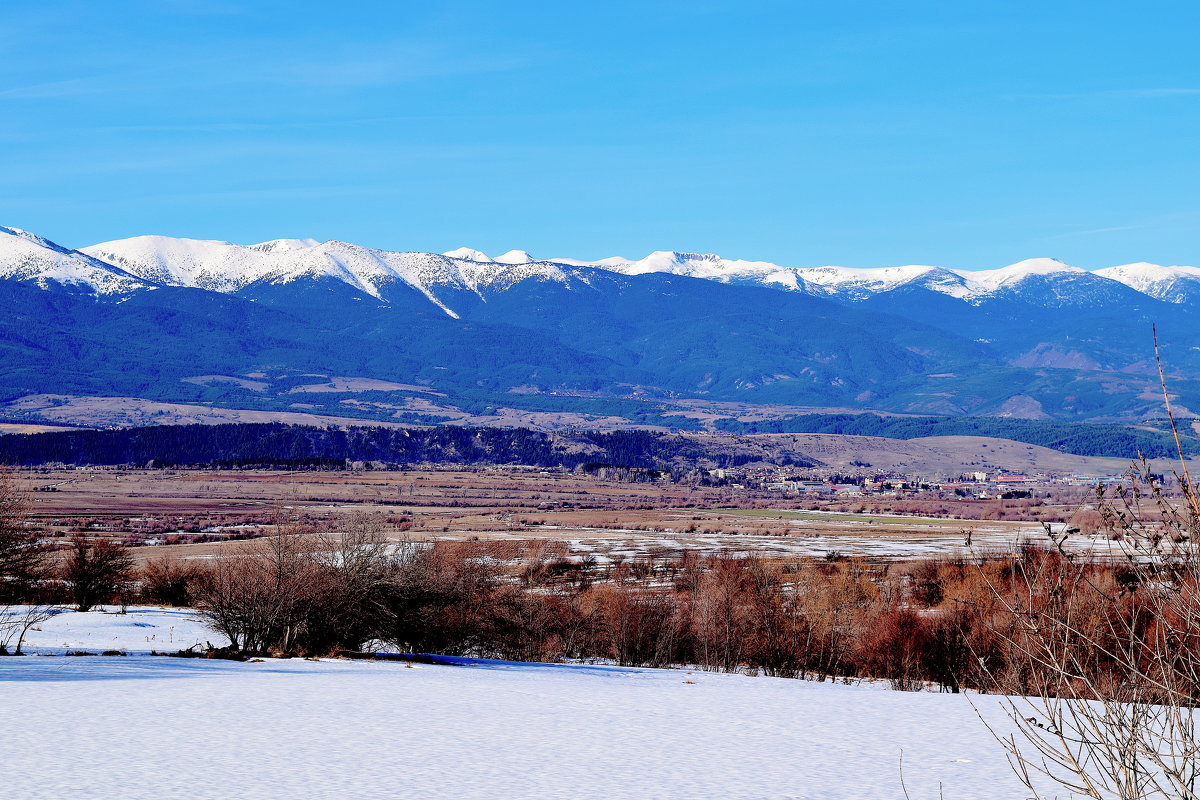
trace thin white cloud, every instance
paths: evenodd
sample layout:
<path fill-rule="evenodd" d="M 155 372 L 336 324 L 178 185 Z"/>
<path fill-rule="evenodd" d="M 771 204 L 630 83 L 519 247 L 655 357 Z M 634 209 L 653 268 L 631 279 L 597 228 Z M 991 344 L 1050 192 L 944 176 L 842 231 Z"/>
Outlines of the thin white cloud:
<path fill-rule="evenodd" d="M 1172 88 L 1143 88 L 1100 90 L 1076 92 L 1048 93 L 1028 94 L 1023 96 L 1030 97 L 1056 99 L 1117 98 L 1158 98 L 1181 97 L 1200 95 L 1200 88 L 1180 87 Z"/>
<path fill-rule="evenodd" d="M 317 119 L 291 119 L 262 122 L 256 121 L 202 122 L 187 124 L 143 124 L 96 126 L 91 130 L 138 133 L 232 133 L 336 128 L 432 118 L 426 115 L 397 116 L 393 116 Z"/>
<path fill-rule="evenodd" d="M 1052 240 L 1070 237 L 1096 235 L 1133 230 L 1140 230 L 1168 225 L 1176 225 L 1186 222 L 1191 223 L 1200 218 L 1200 211 L 1193 211 L 1189 210 L 1156 215 L 1135 221 L 1128 224 L 1072 231 L 1041 237 L 1042 240 Z"/>
<path fill-rule="evenodd" d="M 1123 96 L 1144 97 L 1160 97 L 1186 95 L 1200 95 L 1200 89 L 1196 88 L 1159 88 L 1155 89 L 1145 89 L 1123 90 L 1112 92 L 1114 94 Z"/>
<path fill-rule="evenodd" d="M 168 88 L 174 91 L 186 88 L 264 85 L 303 87 L 315 89 L 364 88 L 404 84 L 436 78 L 507 71 L 524 66 L 529 60 L 522 56 L 468 56 L 442 49 L 404 43 L 392 43 L 370 48 L 378 55 L 327 55 L 322 58 L 298 57 L 290 53 L 279 54 L 261 53 L 255 56 L 215 59 L 207 57 L 165 63 L 154 69 L 110 70 L 107 74 L 86 76 L 0 88 L 0 100 L 50 99 L 145 92 Z"/>
<path fill-rule="evenodd" d="M 441 52 L 437 49 L 400 44 L 375 48 L 377 55 L 368 56 L 336 57 L 317 60 L 306 58 L 279 62 L 269 75 L 272 79 L 287 83 L 293 82 L 318 87 L 364 87 L 404 83 L 431 78 L 505 71 L 518 67 L 527 62 L 524 58 L 511 56 L 474 57 L 458 53 Z"/>
<path fill-rule="evenodd" d="M 159 0 L 160 5 L 168 11 L 183 15 L 204 16 L 217 16 L 240 15 L 247 13 L 247 9 L 243 5 L 235 3 L 217 2 L 210 0 Z"/>
<path fill-rule="evenodd" d="M 138 73 L 125 73 L 100 77 L 86 77 L 38 83 L 4 89 L 0 89 L 0 99 L 53 99 L 101 93 L 115 88 L 114 82 Z"/>

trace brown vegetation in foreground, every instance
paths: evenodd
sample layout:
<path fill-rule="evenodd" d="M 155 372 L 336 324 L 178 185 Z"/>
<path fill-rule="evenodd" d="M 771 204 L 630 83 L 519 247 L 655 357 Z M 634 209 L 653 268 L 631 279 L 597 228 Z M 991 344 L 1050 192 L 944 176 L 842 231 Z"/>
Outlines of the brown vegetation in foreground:
<path fill-rule="evenodd" d="M 570 557 L 562 542 L 410 542 L 397 547 L 385 537 L 380 516 L 358 512 L 336 537 L 284 529 L 275 536 L 244 542 L 212 561 L 155 560 L 135 574 L 122 547 L 75 540 L 69 559 L 52 562 L 35 534 L 21 525 L 25 501 L 6 484 L 0 493 L 0 651 L 36 622 L 39 604 L 143 601 L 194 606 L 242 653 L 325 655 L 371 647 L 521 660 L 603 659 L 634 666 L 697 665 L 701 668 L 820 679 L 845 676 L 887 679 L 897 688 L 973 688 L 1007 694 L 1019 736 L 999 737 L 1032 793 L 1037 772 L 1087 797 L 1191 797 L 1200 774 L 1194 712 L 1200 698 L 1200 504 L 1185 473 L 1183 505 L 1168 499 L 1148 474 L 1113 496 L 1097 497 L 1098 525 L 1119 549 L 1105 560 L 1069 552 L 1060 533 L 1042 545 L 999 556 L 873 563 L 831 554 L 824 559 L 740 557 L 683 551 L 667 557 L 608 560 Z"/>
<path fill-rule="evenodd" d="M 706 555 L 686 550 L 642 557 L 573 556 L 565 543 L 487 541 L 389 542 L 388 516 L 359 510 L 345 521 L 340 536 L 325 536 L 302 524 L 273 527 L 278 535 L 228 545 L 214 560 L 151 559 L 135 570 L 124 547 L 101 539 L 74 538 L 66 554 L 52 557 L 32 532 L 10 523 L 0 548 L 2 603 L 72 603 L 82 609 L 98 603 L 139 601 L 198 607 L 238 651 L 319 655 L 376 645 L 410 651 L 524 660 L 609 659 L 625 665 L 691 664 L 718 670 L 750 669 L 781 676 L 882 678 L 907 689 L 933 684 L 954 691 L 964 686 L 1014 693 L 1033 691 L 1048 678 L 1028 656 L 1028 615 L 1050 613 L 1073 620 L 1072 634 L 1082 647 L 1120 619 L 1141 626 L 1148 592 L 1139 593 L 1128 566 L 1079 562 L 1051 545 L 1012 554 L 873 563 L 829 553 L 823 558 Z M 1080 660 L 1088 677 L 1109 682 L 1121 680 L 1112 660 L 1098 651 Z M 26 499 L 9 490 L 10 520 L 28 511 Z M 1114 518 L 1100 523 L 1115 530 Z"/>
<path fill-rule="evenodd" d="M 1044 678 L 1021 653 L 1021 621 L 1011 604 L 1031 602 L 1064 608 L 1093 626 L 1105 624 L 1105 613 L 1137 613 L 1127 602 L 1107 608 L 1087 582 L 1046 592 L 1046 576 L 1069 569 L 1067 558 L 1056 551 L 1030 548 L 1015 556 L 977 560 L 943 559 L 877 564 L 832 555 L 823 559 L 781 559 L 683 554 L 672 558 L 600 563 L 565 557 L 565 548 L 548 543 L 532 551 L 501 543 L 470 542 L 415 543 L 396 549 L 379 535 L 377 519 L 362 514 L 339 538 L 293 533 L 243 543 L 239 551 L 205 563 L 170 560 L 150 561 L 133 580 L 111 581 L 101 602 L 144 602 L 196 606 L 239 652 L 326 655 L 375 643 L 388 649 L 521 660 L 604 659 L 631 666 L 697 665 L 712 670 L 752 670 L 771 675 L 822 679 L 843 676 L 885 678 L 901 689 L 931 684 L 956 692 L 962 685 L 1007 692 L 1028 691 Z M 39 589 L 43 599 L 79 598 L 79 582 L 68 578 L 73 562 L 59 574 L 68 580 Z M 1087 574 L 1099 586 L 1118 587 L 1124 573 L 1110 566 L 1091 565 Z M 1103 658 L 1088 664 L 1096 675 L 1107 674 Z"/>

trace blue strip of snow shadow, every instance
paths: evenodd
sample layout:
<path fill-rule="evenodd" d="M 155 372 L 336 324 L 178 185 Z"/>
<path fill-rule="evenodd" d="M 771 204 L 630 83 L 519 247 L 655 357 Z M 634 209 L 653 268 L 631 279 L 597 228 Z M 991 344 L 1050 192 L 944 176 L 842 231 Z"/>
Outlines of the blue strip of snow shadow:
<path fill-rule="evenodd" d="M 421 653 L 414 654 L 392 653 L 374 653 L 375 658 L 382 660 L 392 660 L 424 663 L 436 665 L 457 666 L 496 669 L 517 669 L 562 670 L 577 672 L 592 672 L 606 674 L 643 673 L 651 671 L 641 668 L 606 665 L 571 663 L 527 662 Z"/>
<path fill-rule="evenodd" d="M 316 674 L 325 670 L 311 668 L 318 665 L 303 661 L 304 666 L 297 666 L 293 660 L 270 660 L 254 663 L 202 658 L 183 658 L 138 654 L 125 656 L 101 656 L 30 655 L 0 657 L 0 684 L 8 682 L 48 682 L 165 679 L 202 676 L 243 675 L 249 672 L 256 673 Z"/>

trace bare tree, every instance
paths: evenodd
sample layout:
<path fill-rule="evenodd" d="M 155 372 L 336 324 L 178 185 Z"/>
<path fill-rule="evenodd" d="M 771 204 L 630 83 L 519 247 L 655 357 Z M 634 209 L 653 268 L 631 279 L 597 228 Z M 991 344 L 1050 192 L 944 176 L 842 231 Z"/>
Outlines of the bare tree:
<path fill-rule="evenodd" d="M 143 565 L 140 575 L 140 592 L 143 597 L 152 602 L 170 606 L 183 607 L 191 606 L 208 576 L 205 568 L 194 562 L 187 562 L 174 557 L 165 557 L 152 560 Z"/>
<path fill-rule="evenodd" d="M 1100 500 L 1105 531 L 1113 542 L 1112 563 L 1102 566 L 1063 547 L 1066 534 L 1054 535 L 1054 549 L 1042 557 L 1022 560 L 1014 568 L 1012 585 L 997 593 L 1012 623 L 1002 632 L 1011 654 L 1002 687 L 1023 692 L 1007 701 L 1016 733 L 1000 737 L 1019 776 L 1035 796 L 1046 781 L 1084 797 L 1126 800 L 1200 797 L 1200 738 L 1195 724 L 1200 694 L 1200 519 L 1195 510 L 1195 490 L 1186 478 L 1181 480 L 1182 502 L 1171 500 L 1146 469 L 1128 487 Z"/>
<path fill-rule="evenodd" d="M 394 627 L 398 576 L 406 561 L 384 534 L 384 521 L 377 515 L 358 513 L 349 516 L 340 532 L 319 535 L 292 525 L 280 524 L 278 535 L 226 551 L 197 584 L 198 607 L 213 627 L 227 636 L 233 649 L 246 652 L 271 652 L 324 654 L 343 649 L 356 649 L 369 640 L 388 638 Z"/>
<path fill-rule="evenodd" d="M 1047 555 L 1016 562 L 1008 585 L 995 592 L 1010 621 L 1001 634 L 1013 656 L 1007 669 L 1008 689 L 1019 688 L 1025 693 L 1007 701 L 1016 733 L 999 736 L 1019 777 L 1036 798 L 1044 797 L 1037 786 L 1053 785 L 1091 799 L 1200 798 L 1200 739 L 1196 726 L 1200 692 L 1200 497 L 1189 473 L 1172 410 L 1155 334 L 1154 344 L 1165 406 L 1180 460 L 1175 497 L 1169 496 L 1145 460 L 1131 471 L 1129 484 L 1110 494 L 1097 488 L 1100 529 L 1114 546 L 1109 554 L 1081 553 L 1066 546 L 1070 531 L 1056 533 L 1047 528 L 1053 547 Z"/>
<path fill-rule="evenodd" d="M 45 547 L 40 543 L 38 533 L 28 526 L 29 503 L 27 494 L 20 490 L 11 472 L 0 468 L 0 604 L 24 601 L 32 586 L 44 576 L 47 564 L 47 553 Z"/>
<path fill-rule="evenodd" d="M 24 639 L 30 629 L 54 614 L 54 607 L 40 602 L 41 584 L 48 570 L 48 554 L 37 533 L 28 526 L 28 497 L 19 488 L 11 472 L 0 468 L 0 654 L 11 652 L 21 656 Z"/>
<path fill-rule="evenodd" d="M 318 567 L 318 587 L 322 601 L 310 609 L 307 624 L 310 647 L 319 650 L 356 649 L 368 640 L 378 638 L 392 625 L 394 610 L 387 601 L 407 543 L 401 543 L 399 549 L 386 537 L 384 519 L 378 513 L 356 512 L 347 518 L 340 535 L 323 535 L 314 553 Z"/>
<path fill-rule="evenodd" d="M 96 605 L 123 595 L 131 578 L 134 561 L 125 546 L 106 540 L 90 541 L 82 536 L 72 538 L 70 553 L 62 568 L 62 578 L 66 582 L 78 611 L 88 611 Z"/>
<path fill-rule="evenodd" d="M 500 583 L 498 570 L 491 560 L 481 557 L 471 544 L 440 542 L 402 545 L 396 553 L 396 571 L 387 590 L 387 601 L 390 614 L 384 635 L 379 638 L 401 648 L 415 652 L 431 652 L 462 654 L 488 652 L 487 643 L 493 633 L 491 618 Z"/>
<path fill-rule="evenodd" d="M 731 671 L 742 661 L 742 650 L 747 639 L 749 624 L 746 599 L 746 586 L 749 578 L 745 560 L 729 555 L 719 555 L 711 559 L 711 568 L 701 578 L 696 596 L 694 615 L 698 641 L 700 663 L 709 669 Z"/>
<path fill-rule="evenodd" d="M 311 544 L 301 533 L 285 532 L 244 545 L 217 560 L 200 594 L 199 609 L 213 627 L 228 637 L 233 648 L 244 652 L 292 651 L 301 632 L 305 608 L 312 600 L 316 562 L 311 556 Z"/>
<path fill-rule="evenodd" d="M 17 656 L 24 655 L 23 648 L 24 640 L 30 630 L 53 616 L 58 611 L 54 606 L 43 604 L 23 604 L 19 605 L 0 606 L 0 655 L 6 655 L 10 653 Z"/>

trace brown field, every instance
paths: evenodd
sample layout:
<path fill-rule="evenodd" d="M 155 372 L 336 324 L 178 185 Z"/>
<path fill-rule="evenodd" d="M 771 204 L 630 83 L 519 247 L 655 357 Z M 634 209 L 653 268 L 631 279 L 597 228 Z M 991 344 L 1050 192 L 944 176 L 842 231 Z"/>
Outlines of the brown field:
<path fill-rule="evenodd" d="M 1092 475 L 1121 474 L 1131 466 L 1128 459 L 1079 456 L 1016 441 L 991 437 L 963 436 L 926 437 L 907 440 L 854 435 L 806 433 L 762 434 L 735 436 L 706 433 L 695 433 L 688 436 L 699 441 L 719 442 L 732 452 L 761 454 L 763 460 L 779 464 L 780 453 L 793 453 L 819 462 L 833 469 L 856 471 L 856 464 L 869 464 L 871 470 L 929 476 L 939 475 L 950 476 L 973 471 L 1041 472 L 1059 474 L 1083 473 Z M 1157 470 L 1169 472 L 1174 465 L 1169 459 L 1153 462 Z"/>
<path fill-rule="evenodd" d="M 571 556 L 611 560 L 677 555 L 682 550 L 750 552 L 781 556 L 845 554 L 889 559 L 961 552 L 966 528 L 972 530 L 974 546 L 1009 550 L 1018 539 L 1043 536 L 1040 520 L 1057 521 L 1071 517 L 1084 494 L 1028 501 L 857 498 L 811 501 L 737 488 L 696 487 L 669 483 L 626 483 L 569 473 L 522 468 L 327 472 L 88 469 L 20 471 L 16 479 L 32 492 L 34 519 L 58 538 L 80 532 L 142 546 L 133 551 L 142 560 L 170 554 L 185 557 L 211 556 L 239 538 L 270 534 L 281 524 L 318 532 L 337 532 L 350 514 L 366 512 L 380 516 L 393 539 L 508 542 L 513 548 L 541 548 L 553 543 Z"/>
<path fill-rule="evenodd" d="M 53 425 L 33 423 L 0 423 L 0 434 L 26 434 L 67 431 L 78 430 L 78 428 L 64 425 Z"/>
<path fill-rule="evenodd" d="M 0 406 L 6 413 L 36 416 L 65 424 L 120 427 L 157 424 L 211 424 L 272 421 L 318 425 L 385 424 L 374 420 L 348 419 L 334 415 L 305 413 L 301 411 L 264 411 L 156 401 L 127 397 L 102 397 L 42 394 L 25 396 Z M 474 415 L 460 410 L 441 393 L 425 387 L 360 377 L 313 374 L 314 384 L 288 389 L 288 393 L 352 394 L 362 391 L 389 391 L 401 393 L 390 403 L 369 403 L 372 418 L 386 417 L 395 413 L 414 412 L 430 415 L 441 423 L 478 426 L 525 427 L 548 431 L 588 429 L 607 430 L 638 428 L 666 431 L 660 426 L 640 424 L 623 417 L 564 411 L 534 411 L 501 407 L 489 415 Z M 748 422 L 776 419 L 802 413 L 863 413 L 861 409 L 724 402 L 691 399 L 672 401 L 658 399 L 670 415 L 693 418 L 710 428 L 718 419 L 737 419 Z M 201 385 L 233 384 L 258 392 L 269 392 L 269 377 L 262 372 L 244 376 L 200 375 L 181 379 L 186 383 Z M 351 398 L 341 401 L 350 406 L 363 406 L 362 401 Z M 872 411 L 887 416 L 902 416 L 890 412 Z"/>
<path fill-rule="evenodd" d="M 363 425 L 363 420 L 355 418 L 317 415 L 307 413 L 220 408 L 202 405 L 161 402 L 128 397 L 81 397 L 48 394 L 24 396 L 3 406 L 7 413 L 23 415 L 31 414 L 41 419 L 52 420 L 64 426 L 76 425 L 128 427 L 167 424 L 209 424 L 277 422 L 302 425 Z M 371 421 L 372 426 L 404 427 L 396 423 Z M 60 430 L 64 427 L 54 427 L 47 430 Z"/>

